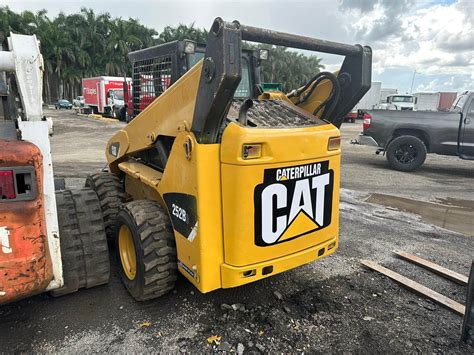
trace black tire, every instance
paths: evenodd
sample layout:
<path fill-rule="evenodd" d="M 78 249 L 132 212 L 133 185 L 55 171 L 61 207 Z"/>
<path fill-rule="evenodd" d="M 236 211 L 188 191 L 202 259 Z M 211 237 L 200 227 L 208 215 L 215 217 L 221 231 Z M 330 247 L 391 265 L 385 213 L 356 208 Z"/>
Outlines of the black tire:
<path fill-rule="evenodd" d="M 118 119 L 117 111 L 115 107 L 112 107 L 111 110 L 111 117 L 115 119 Z"/>
<path fill-rule="evenodd" d="M 52 296 L 59 296 L 77 291 L 85 282 L 84 258 L 80 236 L 80 232 L 71 190 L 56 191 L 56 198 L 58 222 L 60 237 L 60 246 L 62 263 L 64 286 L 59 289 L 51 291 Z"/>
<path fill-rule="evenodd" d="M 355 123 L 356 122 L 355 118 L 351 118 L 350 121 L 351 123 Z"/>
<path fill-rule="evenodd" d="M 386 153 L 387 159 L 391 167 L 396 170 L 407 172 L 413 171 L 421 166 L 426 159 L 427 151 L 426 147 L 423 141 L 416 137 L 407 135 L 394 138 L 387 148 Z"/>
<path fill-rule="evenodd" d="M 75 190 L 64 190 L 56 192 L 57 210 L 60 239 L 61 256 L 63 268 L 64 287 L 51 291 L 52 295 L 56 297 L 75 292 L 79 289 L 84 287 L 88 288 L 108 283 L 110 272 L 110 267 L 107 242 L 99 202 L 95 193 L 90 189 L 79 189 Z"/>
<path fill-rule="evenodd" d="M 92 189 L 86 188 L 71 190 L 76 210 L 76 214 L 79 226 L 84 255 L 85 275 L 85 287 L 88 288 L 108 283 L 110 274 L 110 266 L 108 246 L 107 241 L 100 203 L 96 194 Z"/>
<path fill-rule="evenodd" d="M 121 183 L 118 177 L 108 172 L 102 172 L 90 175 L 86 179 L 85 186 L 93 189 L 97 195 L 99 200 L 103 217 L 107 237 L 110 241 L 114 238 L 116 218 L 122 204 L 125 200 L 126 196 Z"/>
<path fill-rule="evenodd" d="M 127 109 L 126 107 L 122 107 L 119 111 L 119 113 L 118 117 L 119 121 L 124 122 L 128 121 L 127 120 Z"/>
<path fill-rule="evenodd" d="M 116 250 L 122 282 L 133 297 L 138 301 L 150 300 L 161 296 L 171 291 L 174 287 L 178 272 L 175 240 L 168 214 L 155 202 L 147 200 L 137 200 L 123 205 L 117 217 L 116 232 Z M 127 275 L 120 257 L 119 232 L 125 224 L 132 236 L 135 253 L 136 265 L 134 277 L 130 279 Z"/>

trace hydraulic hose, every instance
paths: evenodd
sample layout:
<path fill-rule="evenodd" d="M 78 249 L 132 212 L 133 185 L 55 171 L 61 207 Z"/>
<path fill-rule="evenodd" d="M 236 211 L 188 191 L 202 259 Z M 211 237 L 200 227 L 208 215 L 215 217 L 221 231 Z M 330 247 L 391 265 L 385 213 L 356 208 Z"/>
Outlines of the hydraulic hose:
<path fill-rule="evenodd" d="M 304 96 L 298 99 L 295 104 L 299 105 L 305 102 L 310 98 L 314 91 L 320 83 L 324 80 L 328 80 L 332 82 L 332 87 L 330 95 L 314 110 L 313 115 L 317 115 L 322 108 L 325 108 L 325 109 L 321 118 L 328 118 L 333 112 L 336 106 L 339 99 L 340 93 L 340 86 L 339 82 L 337 78 L 333 73 L 327 72 L 320 72 L 312 78 L 301 88 L 292 92 L 288 95 L 289 98 L 300 95 L 304 92 L 311 87 L 308 93 L 304 94 Z M 330 106 L 326 108 L 327 104 L 331 102 Z"/>

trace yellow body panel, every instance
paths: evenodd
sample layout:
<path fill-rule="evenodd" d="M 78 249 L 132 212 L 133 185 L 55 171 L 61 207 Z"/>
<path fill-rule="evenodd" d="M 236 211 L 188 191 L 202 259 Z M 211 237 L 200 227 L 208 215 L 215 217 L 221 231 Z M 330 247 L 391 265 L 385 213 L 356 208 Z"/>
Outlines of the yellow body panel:
<path fill-rule="evenodd" d="M 130 199 L 149 199 L 157 201 L 167 210 L 174 227 L 179 271 L 203 293 L 224 287 L 234 287 L 285 271 L 334 252 L 338 246 L 340 149 L 328 151 L 328 139 L 340 136 L 339 130 L 330 124 L 315 122 L 314 126 L 283 128 L 258 128 L 244 127 L 234 122 L 226 126 L 219 144 L 198 144 L 193 133 L 190 132 L 202 66 L 202 61 L 184 75 L 131 122 L 109 140 L 106 154 L 111 172 L 125 175 L 125 189 Z M 163 173 L 134 158 L 134 154 L 151 147 L 160 136 L 176 137 Z M 310 112 L 327 96 L 330 89 L 330 82 L 321 84 L 323 90 L 318 89 L 302 109 Z M 281 93 L 270 93 L 260 98 L 290 100 Z M 242 154 L 253 146 L 258 147 L 255 155 Z M 278 176 L 278 171 L 283 169 L 285 177 Z"/>
<path fill-rule="evenodd" d="M 186 194 L 197 197 L 197 233 L 192 240 L 175 231 L 179 264 L 179 271 L 202 292 L 207 292 L 221 287 L 220 268 L 223 262 L 222 216 L 220 185 L 220 146 L 216 144 L 197 144 L 193 134 L 184 131 L 176 137 L 169 159 L 160 184 L 158 186 L 158 191 L 162 197 L 167 193 L 175 193 Z M 184 144 L 191 142 L 192 150 L 188 160 L 184 146 Z M 169 214 L 173 212 L 168 209 Z"/>
<path fill-rule="evenodd" d="M 246 128 L 231 123 L 224 132 L 221 144 L 223 217 L 224 223 L 224 251 L 226 264 L 239 267 L 279 258 L 322 244 L 337 237 L 338 229 L 340 150 L 328 151 L 328 138 L 340 136 L 338 129 L 329 124 L 302 128 L 282 129 L 258 129 Z M 263 183 L 265 171 L 274 169 L 316 164 L 328 161 L 328 169 L 333 171 L 332 189 L 331 218 L 330 224 L 324 227 L 320 226 L 295 206 L 294 210 L 298 213 L 291 222 L 287 217 L 288 226 L 275 244 L 260 246 L 256 245 L 255 236 L 257 232 L 255 222 L 259 217 L 255 211 L 257 195 L 256 187 Z M 262 154 L 260 159 L 246 160 L 242 158 L 242 144 L 258 144 L 262 145 Z M 308 197 L 308 207 L 314 218 L 315 201 L 310 202 Z M 294 204 L 298 205 L 299 201 L 294 202 L 285 195 L 286 205 Z M 311 188 L 310 180 L 313 175 L 308 178 L 308 187 Z M 284 182 L 272 181 L 281 186 Z M 318 175 L 316 171 L 314 177 L 325 172 L 321 171 Z"/>
<path fill-rule="evenodd" d="M 261 100 L 282 100 L 292 103 L 292 101 L 283 93 L 279 91 L 273 91 L 271 92 L 265 92 L 260 95 L 259 95 L 258 99 Z"/>
<path fill-rule="evenodd" d="M 328 139 L 339 135 L 339 131 L 330 124 L 292 129 L 267 129 L 245 128 L 231 122 L 225 130 L 221 144 L 198 144 L 191 132 L 181 132 L 176 138 L 164 174 L 135 161 L 131 160 L 120 163 L 118 168 L 127 174 L 126 189 L 135 198 L 149 198 L 158 200 L 169 213 L 173 213 L 164 201 L 167 193 L 179 193 L 197 197 L 197 223 L 196 234 L 192 239 L 175 230 L 180 272 L 202 292 L 207 292 L 224 287 L 233 287 L 258 280 L 291 269 L 336 251 L 338 242 L 338 211 L 340 150 L 327 151 Z M 297 217 L 292 225 L 296 232 L 289 228 L 286 233 L 294 233 L 303 235 L 274 245 L 262 247 L 254 244 L 254 189 L 263 181 L 264 170 L 327 161 L 334 177 L 332 192 L 331 221 L 330 226 L 306 234 L 308 218 L 300 223 Z M 263 147 L 261 158 L 248 160 L 242 159 L 242 144 L 259 143 Z M 191 154 L 186 156 L 185 144 L 192 145 Z M 263 269 L 269 266 L 273 267 L 270 272 L 264 274 Z M 156 191 L 158 199 L 149 194 L 151 190 Z"/>
<path fill-rule="evenodd" d="M 159 135 L 170 136 L 175 136 L 180 132 L 190 128 L 192 123 L 198 87 L 202 66 L 202 59 L 175 83 L 155 100 L 137 117 L 114 135 L 108 142 L 106 150 L 106 157 L 109 163 L 109 167 L 114 174 L 119 172 L 118 165 L 124 158 L 126 154 L 134 153 L 146 149 L 155 142 Z"/>
<path fill-rule="evenodd" d="M 338 244 L 337 238 L 333 238 L 333 239 L 314 247 L 309 248 L 283 257 L 265 262 L 239 267 L 232 266 L 228 264 L 222 264 L 221 273 L 222 271 L 222 288 L 230 288 L 242 285 L 262 279 L 291 269 L 311 262 L 323 257 L 330 255 L 336 251 Z M 266 270 L 271 270 L 271 273 L 266 273 Z"/>
<path fill-rule="evenodd" d="M 125 190 L 130 197 L 134 200 L 145 199 L 156 201 L 160 203 L 164 207 L 166 206 L 157 190 L 157 187 L 161 179 L 162 173 L 143 164 L 133 160 L 121 162 L 118 166 L 121 171 L 125 173 Z"/>

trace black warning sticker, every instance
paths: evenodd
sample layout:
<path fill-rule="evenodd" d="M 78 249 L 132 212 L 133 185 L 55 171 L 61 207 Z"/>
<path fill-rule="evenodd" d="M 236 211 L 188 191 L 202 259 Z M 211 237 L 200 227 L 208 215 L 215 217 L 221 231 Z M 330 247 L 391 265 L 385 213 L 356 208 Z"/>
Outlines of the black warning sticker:
<path fill-rule="evenodd" d="M 174 229 L 191 241 L 194 240 L 197 233 L 197 201 L 195 196 L 181 193 L 167 193 L 163 196 L 171 218 L 172 224 Z"/>

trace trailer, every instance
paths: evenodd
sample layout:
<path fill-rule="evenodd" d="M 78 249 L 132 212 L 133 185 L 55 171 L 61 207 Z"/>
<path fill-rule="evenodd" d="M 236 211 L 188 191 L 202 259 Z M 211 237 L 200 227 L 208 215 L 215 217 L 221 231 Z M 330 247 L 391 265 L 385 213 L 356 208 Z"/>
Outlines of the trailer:
<path fill-rule="evenodd" d="M 125 105 L 124 96 L 124 82 L 129 90 L 131 90 L 132 78 L 105 76 L 99 76 L 101 77 L 85 78 L 82 81 L 83 93 L 85 105 L 91 108 L 93 113 L 98 114 L 108 115 L 114 118 L 121 118 L 121 112 Z"/>
<path fill-rule="evenodd" d="M 414 109 L 418 111 L 437 111 L 438 109 L 440 98 L 440 93 L 435 93 L 421 92 L 419 93 L 415 93 L 413 94 L 414 98 Z"/>
<path fill-rule="evenodd" d="M 379 102 L 380 100 L 381 91 L 381 87 L 382 83 L 380 82 L 372 82 L 371 87 L 369 90 L 362 98 L 357 104 L 354 109 L 357 110 L 369 110 L 374 109 Z"/>
<path fill-rule="evenodd" d="M 376 108 L 379 103 L 380 99 L 381 92 L 381 88 L 382 82 L 372 82 L 369 90 L 356 105 L 351 112 L 346 115 L 345 120 L 354 123 L 357 118 L 362 119 L 363 117 L 363 112 Z"/>
<path fill-rule="evenodd" d="M 380 93 L 380 97 L 379 104 L 386 103 L 387 97 L 391 95 L 398 94 L 398 89 L 388 88 L 382 88 Z"/>

